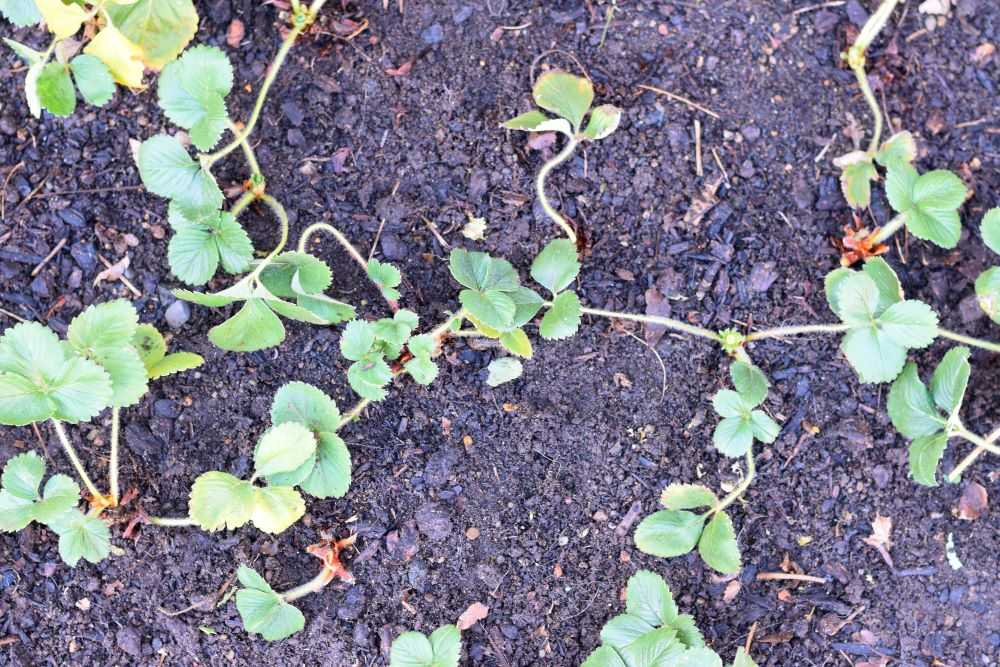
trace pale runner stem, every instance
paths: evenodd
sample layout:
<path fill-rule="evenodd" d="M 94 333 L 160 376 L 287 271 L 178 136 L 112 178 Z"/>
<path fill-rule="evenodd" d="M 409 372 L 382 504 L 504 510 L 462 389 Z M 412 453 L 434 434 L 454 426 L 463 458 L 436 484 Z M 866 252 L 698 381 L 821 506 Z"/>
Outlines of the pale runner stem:
<path fill-rule="evenodd" d="M 869 145 L 868 154 L 874 156 L 878 149 L 884 121 L 880 108 L 868 81 L 867 73 L 864 66 L 864 60 L 860 66 L 852 68 L 865 99 L 869 106 L 874 118 L 875 123 L 871 140 Z"/>
<path fill-rule="evenodd" d="M 719 333 L 677 320 L 659 316 L 634 314 L 584 307 L 580 309 L 582 313 L 617 319 L 636 321 L 663 326 L 667 328 L 683 332 L 695 336 L 709 339 L 716 342 L 720 342 Z M 552 303 L 548 302 L 544 306 L 551 307 Z"/>
<path fill-rule="evenodd" d="M 113 503 L 112 507 L 118 507 L 120 498 L 119 489 L 119 452 L 120 430 L 120 407 L 112 407 L 111 439 L 109 463 L 109 482 L 111 498 Z"/>
<path fill-rule="evenodd" d="M 728 495 L 723 498 L 717 506 L 709 510 L 706 514 L 711 515 L 715 514 L 724 510 L 743 495 L 754 480 L 756 472 L 755 460 L 752 447 L 747 451 L 746 458 L 747 471 L 744 478 Z"/>
<path fill-rule="evenodd" d="M 258 278 L 260 274 L 266 267 L 284 248 L 287 243 L 289 234 L 289 223 L 287 214 L 284 208 L 278 200 L 268 194 L 260 196 L 260 200 L 269 207 L 279 220 L 281 230 L 279 242 L 275 247 L 259 264 L 252 274 L 254 280 Z"/>
<path fill-rule="evenodd" d="M 954 434 L 963 438 L 976 445 L 976 448 L 971 452 L 948 473 L 946 477 L 947 481 L 951 483 L 955 483 L 959 481 L 964 471 L 976 461 L 984 453 L 988 451 L 992 453 L 1000 455 L 1000 449 L 994 445 L 995 441 L 1000 438 L 1000 428 L 996 429 L 984 439 L 969 432 L 963 427 Z"/>
<path fill-rule="evenodd" d="M 196 522 L 189 517 L 158 517 L 150 516 L 145 518 L 146 523 L 163 527 L 188 527 L 197 526 Z"/>
<path fill-rule="evenodd" d="M 577 139 L 571 138 L 567 142 L 562 151 L 543 165 L 536 176 L 536 192 L 542 207 L 548 217 L 560 226 L 571 242 L 575 245 L 577 241 L 576 233 L 560 213 L 553 208 L 546 195 L 545 184 L 547 178 L 553 169 L 561 164 L 573 154 L 578 143 Z"/>
<path fill-rule="evenodd" d="M 993 352 L 1000 353 L 1000 344 L 992 341 L 988 341 L 972 337 L 945 329 L 938 327 L 938 334 L 942 337 L 950 339 L 961 343 Z"/>
<path fill-rule="evenodd" d="M 748 342 L 772 338 L 780 338 L 798 335 L 804 335 L 818 333 L 839 333 L 847 331 L 850 328 L 848 324 L 823 324 L 787 326 L 752 332 L 746 336 L 746 341 Z"/>
<path fill-rule="evenodd" d="M 884 122 L 880 107 L 869 84 L 865 69 L 866 61 L 866 50 L 883 29 L 899 0 L 883 0 L 882 4 L 870 17 L 862 29 L 854 44 L 847 52 L 847 61 L 855 75 L 866 101 L 870 108 L 875 120 L 875 126 L 868 153 L 872 156 L 877 152 L 879 145 Z"/>
<path fill-rule="evenodd" d="M 81 480 L 95 499 L 100 499 L 104 497 L 97 487 L 86 472 L 61 422 L 55 419 L 51 419 L 53 426 L 66 454 L 70 460 Z"/>
<path fill-rule="evenodd" d="M 307 595 L 321 591 L 333 580 L 334 576 L 325 566 L 318 575 L 307 582 L 278 594 L 285 602 L 291 602 Z"/>
<path fill-rule="evenodd" d="M 216 162 L 240 147 L 252 133 L 260 117 L 263 106 L 270 89 L 296 40 L 299 36 L 311 23 L 310 17 L 314 18 L 327 0 L 314 0 L 308 11 L 309 17 L 297 12 L 294 24 L 283 42 L 269 68 L 257 98 L 249 120 L 243 131 L 239 132 L 231 142 L 216 152 L 199 155 L 202 165 L 209 168 Z"/>
<path fill-rule="evenodd" d="M 246 160 L 251 170 L 252 175 L 258 178 L 263 178 L 263 174 L 258 162 L 253 148 L 250 144 L 249 140 L 245 138 L 240 143 Z M 235 138 L 240 138 L 240 132 L 232 120 L 229 120 L 229 127 Z"/>
<path fill-rule="evenodd" d="M 463 309 L 449 316 L 440 324 L 431 331 L 429 335 L 440 342 L 446 335 L 450 335 L 449 330 L 456 320 L 460 321 L 465 318 L 467 312 Z M 337 432 L 342 428 L 360 417 L 363 412 L 372 402 L 370 399 L 362 399 L 343 415 L 336 429 Z M 404 368 L 398 368 L 393 370 L 393 378 L 405 372 Z"/>
<path fill-rule="evenodd" d="M 318 231 L 323 231 L 332 235 L 348 253 L 351 257 L 363 270 L 367 272 L 368 262 L 354 246 L 346 236 L 335 227 L 328 223 L 319 222 L 308 226 L 301 234 L 298 246 L 298 251 L 303 253 L 307 251 L 308 241 L 313 234 Z"/>
<path fill-rule="evenodd" d="M 230 209 L 230 212 L 233 216 L 238 218 L 241 214 L 257 197 L 253 192 L 245 192 Z"/>
<path fill-rule="evenodd" d="M 873 233 L 869 243 L 872 245 L 884 242 L 898 231 L 904 226 L 906 218 L 902 213 L 893 218 L 890 222 Z"/>

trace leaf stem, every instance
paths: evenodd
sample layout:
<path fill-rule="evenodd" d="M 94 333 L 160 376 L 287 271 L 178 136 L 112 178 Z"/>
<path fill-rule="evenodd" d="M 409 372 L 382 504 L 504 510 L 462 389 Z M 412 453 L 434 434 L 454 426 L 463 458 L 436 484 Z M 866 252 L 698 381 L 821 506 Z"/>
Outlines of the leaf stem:
<path fill-rule="evenodd" d="M 1000 353 L 1000 343 L 979 339 L 938 327 L 938 334 L 943 337 L 968 345 L 980 348 L 993 352 Z"/>
<path fill-rule="evenodd" d="M 355 262 L 367 273 L 368 262 L 354 246 L 346 236 L 330 223 L 318 222 L 307 227 L 301 234 L 298 245 L 298 251 L 303 253 L 307 251 L 308 241 L 313 234 L 318 231 L 324 231 L 332 235 L 348 253 Z"/>
<path fill-rule="evenodd" d="M 577 241 L 576 233 L 560 213 L 556 211 L 549 201 L 546 194 L 545 185 L 546 180 L 551 171 L 569 158 L 573 153 L 579 142 L 574 138 L 570 138 L 562 150 L 555 156 L 544 164 L 539 171 L 536 178 L 536 192 L 540 203 L 547 216 L 553 221 L 560 226 L 571 242 L 575 245 Z"/>
<path fill-rule="evenodd" d="M 291 602 L 307 595 L 321 591 L 335 578 L 334 573 L 328 568 L 324 567 L 314 578 L 300 585 L 278 594 L 286 602 Z"/>
<path fill-rule="evenodd" d="M 247 138 L 243 138 L 240 144 L 243 150 L 244 155 L 253 176 L 263 180 L 263 174 L 258 162 L 253 148 Z M 239 138 L 240 134 L 239 130 L 230 118 L 229 123 L 230 129 L 235 138 Z"/>
<path fill-rule="evenodd" d="M 643 315 L 583 307 L 580 312 L 615 319 L 620 319 L 636 321 L 658 325 L 695 336 L 705 338 L 717 342 L 721 342 L 718 333 L 710 330 L 670 318 L 650 315 Z M 551 307 L 551 302 L 546 302 L 544 306 Z"/>
<path fill-rule="evenodd" d="M 75 449 L 71 443 L 62 423 L 56 419 L 52 419 L 51 422 L 67 456 L 70 460 L 81 480 L 90 492 L 94 499 L 100 499 L 104 497 L 87 473 L 80 460 Z"/>
<path fill-rule="evenodd" d="M 846 331 L 850 328 L 848 324 L 837 323 L 835 324 L 825 324 L 797 325 L 775 328 L 752 332 L 745 337 L 747 342 L 771 338 L 782 338 L 791 336 L 818 333 L 840 333 Z"/>
<path fill-rule="evenodd" d="M 271 195 L 265 194 L 260 196 L 260 200 L 269 207 L 278 219 L 280 224 L 280 237 L 279 242 L 271 252 L 260 262 L 251 275 L 255 281 L 267 265 L 282 251 L 287 243 L 289 235 L 289 223 L 287 213 L 281 203 Z"/>
<path fill-rule="evenodd" d="M 975 449 L 970 453 L 946 475 L 946 480 L 950 483 L 957 483 L 966 469 L 970 466 L 984 453 L 988 451 L 995 454 L 1000 455 L 1000 449 L 993 443 L 1000 438 L 1000 427 L 989 434 L 985 439 L 968 431 L 963 425 L 952 433 L 963 438 L 976 445 Z"/>
<path fill-rule="evenodd" d="M 238 218 L 243 211 L 254 201 L 258 198 L 253 192 L 248 191 L 243 194 L 231 208 L 230 212 L 233 216 Z"/>
<path fill-rule="evenodd" d="M 109 482 L 112 507 L 118 507 L 120 498 L 119 489 L 119 452 L 120 430 L 120 407 L 112 407 L 111 437 L 109 464 Z"/>
<path fill-rule="evenodd" d="M 862 92 L 874 118 L 875 124 L 868 152 L 869 156 L 874 156 L 878 149 L 884 122 L 881 110 L 870 86 L 865 68 L 866 62 L 866 50 L 885 26 L 899 0 L 883 0 L 882 4 L 871 16 L 864 26 L 855 42 L 848 50 L 846 56 L 847 61 L 855 75 Z"/>
<path fill-rule="evenodd" d="M 163 517 L 149 516 L 144 518 L 146 523 L 163 527 L 188 527 L 197 526 L 196 522 L 189 517 Z"/>
<path fill-rule="evenodd" d="M 754 480 L 756 473 L 756 466 L 752 446 L 746 453 L 747 472 L 744 478 L 728 495 L 723 498 L 717 506 L 709 510 L 707 514 L 711 515 L 723 511 L 744 494 Z"/>
<path fill-rule="evenodd" d="M 890 222 L 873 233 L 868 243 L 873 246 L 879 243 L 883 243 L 905 225 L 906 217 L 904 214 L 897 214 Z"/>

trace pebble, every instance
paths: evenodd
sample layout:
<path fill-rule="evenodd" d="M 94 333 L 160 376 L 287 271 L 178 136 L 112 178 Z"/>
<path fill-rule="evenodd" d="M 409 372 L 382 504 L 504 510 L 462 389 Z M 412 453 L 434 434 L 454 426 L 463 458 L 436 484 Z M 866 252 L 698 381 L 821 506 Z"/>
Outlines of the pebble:
<path fill-rule="evenodd" d="M 752 269 L 749 280 L 749 286 L 752 291 L 759 292 L 765 292 L 770 288 L 777 278 L 778 274 L 775 270 L 775 262 L 770 261 L 757 264 Z"/>
<path fill-rule="evenodd" d="M 187 302 L 180 300 L 175 300 L 166 310 L 165 315 L 165 319 L 168 325 L 171 329 L 178 330 L 186 324 L 190 318 L 191 314 L 190 308 Z"/>
<path fill-rule="evenodd" d="M 380 238 L 380 247 L 385 257 L 390 260 L 403 260 L 409 255 L 407 245 L 395 234 L 387 233 Z"/>
<path fill-rule="evenodd" d="M 421 39 L 427 44 L 433 45 L 442 42 L 444 39 L 444 34 L 442 26 L 438 23 L 435 23 L 424 30 L 421 34 Z"/>
<path fill-rule="evenodd" d="M 433 502 L 428 502 L 417 509 L 415 516 L 418 528 L 426 537 L 434 541 L 442 540 L 448 537 L 452 530 L 452 524 L 447 512 L 443 507 Z"/>
<path fill-rule="evenodd" d="M 292 125 L 296 127 L 300 127 L 304 119 L 304 113 L 296 102 L 292 101 L 287 101 L 281 105 L 282 112 Z"/>
<path fill-rule="evenodd" d="M 751 143 L 756 141 L 760 137 L 761 133 L 760 129 L 753 125 L 747 125 L 741 128 L 741 133 L 746 140 Z"/>
<path fill-rule="evenodd" d="M 116 642 L 118 647 L 124 652 L 132 656 L 137 658 L 141 657 L 141 637 L 138 631 L 131 627 L 127 626 L 120 629 L 116 634 Z"/>
<path fill-rule="evenodd" d="M 438 451 L 431 455 L 425 466 L 423 476 L 426 484 L 436 487 L 442 486 L 448 482 L 453 467 L 457 460 L 457 456 L 453 450 L 449 449 L 444 449 Z"/>
<path fill-rule="evenodd" d="M 428 567 L 424 561 L 418 559 L 411 562 L 407 574 L 408 581 L 412 587 L 421 593 L 426 591 L 426 585 L 428 574 Z"/>
<path fill-rule="evenodd" d="M 337 610 L 337 617 L 342 620 L 353 620 L 359 617 L 363 612 L 366 600 L 365 586 L 361 585 L 355 585 L 348 590 L 344 597 L 343 601 L 339 606 Z"/>

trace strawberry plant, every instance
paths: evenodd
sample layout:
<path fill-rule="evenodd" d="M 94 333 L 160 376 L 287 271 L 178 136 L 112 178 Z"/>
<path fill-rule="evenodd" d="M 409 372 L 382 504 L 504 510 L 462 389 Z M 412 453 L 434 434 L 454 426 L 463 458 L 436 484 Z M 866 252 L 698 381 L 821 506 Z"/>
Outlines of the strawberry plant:
<path fill-rule="evenodd" d="M 583 662 L 582 667 L 629 667 L 637 665 L 667 665 L 709 667 L 723 667 L 723 662 L 717 653 L 708 647 L 692 616 L 680 613 L 669 588 L 661 576 L 647 570 L 641 570 L 629 579 L 625 595 L 626 611 L 607 622 L 600 633 L 602 644 Z M 739 648 L 730 667 L 755 667 L 755 663 L 745 649 Z"/>
<path fill-rule="evenodd" d="M 462 644 L 460 630 L 456 625 L 450 624 L 439 627 L 429 637 L 417 631 L 409 631 L 402 634 L 393 641 L 390 650 L 389 667 L 458 667 L 461 657 Z"/>
<path fill-rule="evenodd" d="M 142 89 L 145 68 L 159 70 L 173 61 L 194 36 L 198 25 L 198 15 L 192 0 L 79 0 L 67 3 L 62 0 L 0 0 L 0 14 L 18 28 L 44 23 L 52 37 L 43 52 L 5 37 L 5 42 L 28 66 L 24 84 L 24 92 L 31 114 L 40 118 L 42 108 L 57 116 L 70 116 L 76 109 L 78 93 L 88 104 L 103 106 L 111 99 L 118 84 L 134 89 Z M 83 30 L 82 41 L 75 39 Z"/>
<path fill-rule="evenodd" d="M 0 493 L 0 531 L 17 531 L 35 520 L 59 534 L 59 551 L 64 561 L 74 567 L 81 558 L 94 562 L 104 559 L 111 550 L 107 525 L 99 518 L 104 510 L 117 507 L 121 501 L 118 482 L 120 410 L 136 404 L 146 392 L 150 380 L 197 367 L 203 362 L 200 356 L 185 352 L 168 354 L 165 339 L 152 325 L 140 325 L 135 309 L 128 301 L 118 300 L 90 306 L 70 322 L 65 341 L 39 323 L 27 322 L 11 327 L 0 336 L 0 424 L 17 426 L 50 421 L 66 455 L 89 494 L 90 511 L 85 515 L 77 508 L 80 498 L 79 486 L 70 478 L 60 474 L 52 476 L 39 493 L 46 466 L 33 452 L 15 456 L 5 465 Z M 90 420 L 109 407 L 112 411 L 109 464 L 109 492 L 101 492 L 87 472 L 64 426 Z"/>

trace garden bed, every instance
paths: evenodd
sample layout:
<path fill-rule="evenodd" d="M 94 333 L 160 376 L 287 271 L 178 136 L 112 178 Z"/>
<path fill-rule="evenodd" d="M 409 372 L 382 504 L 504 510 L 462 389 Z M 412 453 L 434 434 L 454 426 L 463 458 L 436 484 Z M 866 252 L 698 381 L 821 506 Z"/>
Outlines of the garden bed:
<path fill-rule="evenodd" d="M 2 538 L 1 650 L 10 664 L 381 664 L 390 640 L 406 627 L 428 632 L 479 601 L 490 615 L 464 635 L 469 665 L 578 665 L 599 642 L 600 627 L 621 609 L 618 595 L 637 568 L 654 569 L 668 581 L 682 610 L 694 614 L 710 645 L 729 658 L 755 628 L 752 654 L 760 665 L 852 664 L 884 654 L 908 664 L 988 665 L 1000 656 L 1000 562 L 995 511 L 970 523 L 955 516 L 962 487 L 919 488 L 907 475 L 906 442 L 891 428 L 884 385 L 861 385 L 831 336 L 754 343 L 753 356 L 774 382 L 767 406 L 783 426 L 778 440 L 760 452 L 757 481 L 733 514 L 745 560 L 736 584 L 710 571 L 697 556 L 657 560 L 634 549 L 632 532 L 668 482 L 734 483 L 738 470 L 712 448 L 710 395 L 726 384 L 727 358 L 714 345 L 666 334 L 647 350 L 642 329 L 585 318 L 579 334 L 566 342 L 539 342 L 521 380 L 492 389 L 483 380 L 498 349 L 448 341 L 439 379 L 427 389 L 403 380 L 360 421 L 342 430 L 356 464 L 351 490 L 343 500 L 310 500 L 306 519 L 273 538 L 248 527 L 231 534 L 145 527 L 133 543 L 113 531 L 125 555 L 71 569 L 59 563 L 53 534 L 34 528 Z M 823 276 L 840 261 L 831 241 L 851 219 L 829 158 L 851 150 L 851 114 L 864 127 L 871 123 L 850 70 L 837 66 L 859 4 L 815 8 L 808 3 L 623 2 L 605 32 L 605 3 L 405 1 L 403 12 L 373 1 L 328 7 L 321 32 L 303 40 L 282 72 L 255 140 L 272 191 L 286 203 L 296 234 L 314 221 L 332 220 L 361 248 L 403 269 L 403 303 L 432 324 L 458 305 L 442 241 L 507 257 L 521 272 L 557 230 L 534 203 L 532 180 L 542 157 L 499 123 L 529 108 L 532 61 L 550 48 L 574 53 L 594 81 L 598 99 L 625 109 L 621 130 L 577 155 L 550 179 L 549 192 L 585 233 L 589 247 L 576 291 L 589 306 L 637 312 L 662 299 L 658 312 L 714 329 L 834 320 L 823 295 Z M 151 92 L 118 95 L 105 110 L 82 109 L 69 119 L 32 120 L 18 90 L 23 71 L 7 52 L 0 74 L 7 102 L 0 112 L 0 162 L 8 179 L 0 235 L 0 307 L 60 330 L 88 303 L 124 296 L 164 331 L 173 283 L 166 262 L 166 204 L 141 190 L 129 143 L 167 127 Z M 246 475 L 275 390 L 292 379 L 322 387 L 345 410 L 354 403 L 335 329 L 292 324 L 281 348 L 246 354 L 223 353 L 204 337 L 219 314 L 193 305 L 174 340 L 207 358 L 204 368 L 157 383 L 141 405 L 124 412 L 123 484 L 149 513 L 184 516 L 192 479 L 208 469 Z M 918 134 L 922 167 L 955 169 L 975 193 L 964 209 L 967 232 L 997 200 L 1000 118 L 997 114 L 998 58 L 974 61 L 975 48 L 1000 41 L 1000 11 L 985 0 L 966 0 L 936 29 L 927 33 L 914 4 L 892 22 L 870 57 L 891 121 Z M 357 580 L 302 600 L 306 630 L 276 645 L 248 637 L 233 604 L 214 605 L 240 562 L 251 563 L 278 589 L 312 578 L 316 561 L 303 550 L 323 532 L 359 534 L 350 568 Z M 997 338 L 971 298 L 974 277 L 991 262 L 981 244 L 966 240 L 949 252 L 900 236 L 888 256 L 909 295 L 931 303 L 949 329 Z M 247 1 L 205 1 L 198 41 L 226 48 L 237 71 L 230 112 L 245 117 L 278 41 L 276 8 Z M 333 295 L 384 316 L 380 295 L 332 241 L 318 254 L 334 268 Z M 976 350 L 965 422 L 983 431 L 994 428 L 997 357 Z M 878 514 L 892 518 L 892 567 L 863 540 Z M 271 247 L 277 234 L 266 209 L 253 207 L 243 219 L 257 247 Z M 118 282 L 92 283 L 98 271 L 128 253 L 136 299 Z M 0 430 L 0 461 L 39 444 L 27 428 Z M 827 579 L 827 584 L 756 581 L 756 575 L 785 568 Z M 993 462 L 986 459 L 965 476 L 997 495 Z M 459 234 L 469 214 L 487 218 L 486 241 L 472 242 Z M 79 427 L 93 460 L 103 454 L 98 421 Z M 330 36 L 344 17 L 370 24 L 350 41 Z M 244 22 L 247 36 L 237 49 L 224 46 L 232 19 Z M 709 114 L 638 85 L 654 86 L 697 101 Z M 230 163 L 217 174 L 224 189 L 243 175 Z M 33 278 L 31 269 L 66 237 L 66 246 Z M 954 570 L 945 555 L 949 534 L 965 567 Z M 932 364 L 945 349 L 941 341 L 915 357 Z M 701 125 L 702 176 L 697 175 L 695 121 Z M 555 52 L 545 61 L 573 70 L 574 60 Z M 878 193 L 872 211 L 880 223 L 890 214 Z M 53 438 L 50 465 L 67 468 Z M 690 211 L 709 199 L 717 201 L 698 219 Z"/>

